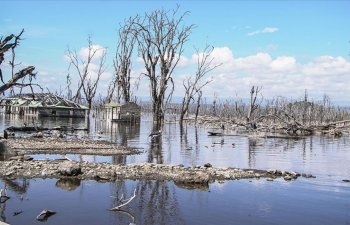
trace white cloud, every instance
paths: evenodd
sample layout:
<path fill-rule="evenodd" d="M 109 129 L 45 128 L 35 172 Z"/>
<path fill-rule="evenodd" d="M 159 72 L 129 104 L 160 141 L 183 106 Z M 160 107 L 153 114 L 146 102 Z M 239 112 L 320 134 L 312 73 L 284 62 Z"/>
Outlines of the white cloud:
<path fill-rule="evenodd" d="M 258 34 L 269 33 L 273 33 L 278 31 L 279 29 L 276 27 L 267 27 L 263 28 L 264 29 L 254 31 L 247 34 L 249 36 L 253 36 Z"/>
<path fill-rule="evenodd" d="M 209 96 L 213 96 L 214 91 L 222 97 L 231 97 L 240 92 L 241 97 L 247 97 L 249 93 L 249 89 L 253 85 L 263 86 L 263 95 L 267 98 L 272 98 L 276 96 L 283 96 L 296 98 L 302 96 L 305 89 L 310 90 L 309 94 L 320 97 L 325 93 L 336 99 L 345 99 L 348 95 L 350 84 L 350 80 L 344 76 L 350 76 L 350 61 L 342 57 L 324 56 L 319 57 L 307 63 L 300 63 L 294 56 L 283 56 L 273 57 L 267 53 L 261 52 L 248 56 L 235 58 L 231 49 L 226 47 L 215 48 L 212 55 L 215 59 L 215 63 L 222 63 L 222 66 L 207 75 L 212 76 L 214 80 L 211 84 L 205 87 L 204 95 Z M 186 73 L 177 75 L 176 79 L 179 80 L 177 88 L 177 94 L 181 96 L 181 85 L 183 78 Z M 199 56 L 193 55 L 189 61 L 193 64 L 197 63 L 194 59 Z"/>
<path fill-rule="evenodd" d="M 40 70 L 38 73 L 38 75 L 43 76 L 45 76 L 49 74 L 49 72 L 44 70 Z"/>
<path fill-rule="evenodd" d="M 96 44 L 91 46 L 90 54 L 95 53 L 92 57 L 88 67 L 88 71 L 87 78 L 92 80 L 92 81 L 96 80 L 98 76 L 99 64 L 102 56 L 107 53 L 107 49 L 106 48 L 101 46 L 101 45 Z M 82 47 L 77 53 L 80 65 L 79 66 L 80 70 L 83 71 L 83 69 L 86 65 L 89 55 L 89 48 L 87 47 Z M 107 72 L 102 73 L 100 79 L 102 80 L 106 80 L 111 78 L 113 73 L 105 71 Z M 77 73 L 76 68 L 73 67 L 75 66 L 71 66 L 71 77 L 72 75 L 78 77 L 79 77 Z M 66 54 L 62 57 L 65 61 L 69 62 L 71 61 L 70 57 Z"/>
<path fill-rule="evenodd" d="M 266 53 L 258 53 L 255 55 L 249 56 L 236 59 L 237 69 L 239 69 L 249 71 L 255 71 L 255 72 L 267 69 L 272 60 L 270 55 Z"/>
<path fill-rule="evenodd" d="M 270 67 L 272 71 L 283 71 L 285 72 L 290 71 L 294 71 L 295 68 L 296 70 L 296 60 L 294 57 L 286 56 L 282 56 L 278 57 L 270 63 Z"/>
<path fill-rule="evenodd" d="M 315 60 L 305 65 L 303 69 L 303 73 L 307 75 L 338 75 L 336 76 L 343 75 L 350 75 L 350 63 L 349 61 L 342 57 L 324 56 L 320 56 L 322 57 L 319 57 Z"/>
<path fill-rule="evenodd" d="M 100 45 L 92 45 L 91 48 L 91 53 L 95 51 L 97 51 L 96 52 L 93 58 L 96 60 L 97 60 L 107 51 L 106 48 L 105 48 Z M 87 47 L 82 47 L 79 52 L 79 56 L 84 60 L 87 60 L 89 55 L 89 48 Z"/>
<path fill-rule="evenodd" d="M 227 98 L 234 97 L 238 93 L 239 97 L 246 98 L 252 85 L 257 85 L 263 87 L 262 93 L 265 98 L 272 98 L 277 96 L 281 96 L 297 98 L 303 95 L 305 89 L 309 89 L 309 97 L 313 96 L 321 98 L 324 93 L 328 94 L 332 99 L 341 100 L 346 99 L 350 90 L 350 60 L 346 58 L 338 56 L 321 56 L 307 62 L 300 63 L 295 57 L 287 55 L 282 55 L 275 57 L 265 52 L 258 52 L 252 55 L 237 57 L 229 47 L 224 46 L 214 48 L 212 55 L 214 64 L 223 63 L 220 67 L 209 73 L 205 79 L 209 79 L 213 76 L 213 81 L 203 89 L 205 96 L 212 96 L 215 91 L 220 97 Z M 182 96 L 183 92 L 182 81 L 187 77 L 194 74 L 197 61 L 199 56 L 195 53 L 189 56 L 181 56 L 180 60 L 174 75 L 175 89 L 174 96 Z M 139 89 L 136 93 L 137 96 L 149 96 L 149 84 L 148 80 L 145 76 L 141 76 Z M 137 58 L 132 71 L 133 82 L 135 82 L 141 73 L 145 71 L 143 63 Z M 101 78 L 101 86 L 99 89 L 102 93 L 106 91 L 102 89 L 102 83 L 108 83 L 111 79 L 113 71 L 110 67 Z M 93 79 L 96 75 L 98 64 L 92 63 L 88 74 Z M 84 51 L 82 50 L 78 53 L 83 55 Z"/>

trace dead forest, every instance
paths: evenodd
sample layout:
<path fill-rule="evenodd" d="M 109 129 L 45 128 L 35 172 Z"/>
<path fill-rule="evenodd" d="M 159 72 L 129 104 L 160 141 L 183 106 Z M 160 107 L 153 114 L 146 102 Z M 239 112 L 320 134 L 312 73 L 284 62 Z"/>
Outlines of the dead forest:
<path fill-rule="evenodd" d="M 336 136 L 348 135 L 350 126 L 350 112 L 348 108 L 334 105 L 326 94 L 321 100 L 309 99 L 307 91 L 298 99 L 292 99 L 285 97 L 276 97 L 271 100 L 263 97 L 264 88 L 254 84 L 246 93 L 239 93 L 246 98 L 235 98 L 223 99 L 217 94 L 210 98 L 203 96 L 203 91 L 215 78 L 215 69 L 222 65 L 215 64 L 212 56 L 213 48 L 207 42 L 204 49 L 194 49 L 198 57 L 197 64 L 191 75 L 182 81 L 184 91 L 180 102 L 173 102 L 174 90 L 178 88 L 174 84 L 174 73 L 186 46 L 190 39 L 191 33 L 195 28 L 195 24 L 186 24 L 185 19 L 189 16 L 189 12 L 181 13 L 178 7 L 168 11 L 162 9 L 140 15 L 132 16 L 120 24 L 117 34 L 117 48 L 113 62 L 114 72 L 109 85 L 107 96 L 99 95 L 99 84 L 101 76 L 106 70 L 107 48 L 101 47 L 97 48 L 88 36 L 88 55 L 86 59 L 81 58 L 76 50 L 68 47 L 66 54 L 69 60 L 66 88 L 56 93 L 61 96 L 73 101 L 87 105 L 89 109 L 96 110 L 113 101 L 126 103 L 135 102 L 142 106 L 142 111 L 152 113 L 154 126 L 152 131 L 160 131 L 166 120 L 166 114 L 178 115 L 176 120 L 180 125 L 181 129 L 189 123 L 203 124 L 223 130 L 237 130 L 251 134 L 256 134 L 268 136 L 295 137 L 300 137 L 319 133 Z M 31 66 L 23 69 L 16 73 L 15 69 L 21 64 L 15 62 L 15 53 L 24 32 L 23 30 L 17 35 L 12 34 L 0 39 L 0 77 L 3 84 L 0 88 L 0 93 L 10 90 L 11 94 L 15 94 L 16 87 L 21 94 L 23 88 L 29 87 L 32 94 L 36 85 L 43 91 L 42 87 L 32 81 L 36 76 L 35 67 Z M 139 101 L 137 97 L 138 82 L 140 77 L 145 77 L 148 81 L 150 101 L 146 102 Z M 132 77 L 133 65 L 132 61 L 135 56 L 139 57 L 144 66 L 143 72 L 136 77 Z M 10 74 L 3 74 L 3 65 L 6 55 L 9 55 Z M 98 65 L 97 76 L 93 78 L 89 75 L 90 67 Z M 72 76 L 77 76 L 78 83 L 72 83 Z"/>

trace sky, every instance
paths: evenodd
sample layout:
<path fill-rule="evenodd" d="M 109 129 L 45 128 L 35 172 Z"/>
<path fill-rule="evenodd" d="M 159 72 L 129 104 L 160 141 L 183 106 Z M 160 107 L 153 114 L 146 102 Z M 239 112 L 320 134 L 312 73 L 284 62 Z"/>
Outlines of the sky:
<path fill-rule="evenodd" d="M 203 89 L 205 96 L 217 96 L 221 98 L 247 98 L 252 85 L 261 86 L 264 98 L 269 99 L 279 96 L 296 99 L 303 97 L 306 88 L 311 99 L 320 100 L 325 93 L 335 102 L 350 102 L 350 25 L 350 1 L 276 1 L 212 1 L 208 0 L 166 1 L 86 1 L 82 0 L 68 1 L 21 1 L 13 0 L 1 2 L 0 37 L 25 30 L 21 44 L 16 51 L 16 59 L 22 66 L 31 65 L 36 67 L 38 84 L 53 92 L 65 89 L 69 63 L 66 56 L 68 47 L 79 52 L 82 58 L 87 45 L 87 39 L 89 35 L 94 45 L 106 48 L 108 68 L 101 78 L 98 93 L 104 96 L 113 75 L 113 58 L 116 51 L 118 26 L 128 17 L 158 9 L 174 9 L 178 3 L 181 12 L 190 11 L 184 21 L 185 25 L 195 24 L 178 67 L 174 72 L 175 88 L 175 97 L 183 94 L 182 81 L 195 73 L 196 56 L 194 47 L 202 49 L 207 43 L 215 48 L 212 54 L 214 64 L 223 64 L 205 77 L 213 81 Z M 136 54 L 133 58 L 133 76 L 135 80 L 145 68 Z M 148 96 L 149 92 L 147 79 L 142 76 L 139 88 L 134 94 L 138 96 Z M 9 67 L 4 65 L 5 76 L 9 77 Z M 73 77 L 73 85 L 77 86 L 77 81 Z M 72 70 L 70 75 L 75 76 Z"/>

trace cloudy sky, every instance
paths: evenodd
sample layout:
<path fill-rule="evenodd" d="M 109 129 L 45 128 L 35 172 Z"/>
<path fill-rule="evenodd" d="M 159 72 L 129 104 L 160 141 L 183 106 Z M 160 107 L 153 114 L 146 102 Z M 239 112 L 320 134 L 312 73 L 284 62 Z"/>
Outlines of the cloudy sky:
<path fill-rule="evenodd" d="M 119 23 L 131 16 L 161 8 L 170 9 L 175 8 L 179 3 L 181 12 L 190 11 L 184 23 L 197 25 L 185 47 L 185 51 L 179 66 L 174 75 L 176 83 L 176 95 L 181 96 L 182 80 L 194 73 L 195 58 L 194 47 L 203 48 L 206 42 L 214 47 L 213 57 L 216 63 L 222 63 L 221 67 L 209 74 L 207 79 L 213 79 L 212 83 L 204 89 L 206 97 L 216 95 L 223 98 L 246 97 L 252 85 L 263 86 L 262 92 L 265 98 L 280 96 L 300 98 L 306 88 L 313 99 L 321 99 L 323 94 L 327 94 L 335 101 L 344 102 L 350 99 L 350 12 L 350 1 L 212 1 L 208 0 L 178 1 L 88 1 L 81 0 L 68 1 L 14 1 L 2 1 L 0 19 L 0 37 L 13 33 L 17 34 L 24 28 L 24 39 L 17 50 L 17 59 L 24 65 L 34 65 L 38 73 L 37 82 L 51 91 L 64 89 L 68 66 L 66 54 L 67 47 L 75 49 L 83 58 L 86 50 L 88 35 L 96 47 L 103 47 L 107 49 L 107 62 L 109 66 L 102 78 L 99 93 L 104 96 L 113 72 L 113 57 L 116 51 L 117 31 Z M 147 80 L 143 78 L 136 94 L 140 96 L 149 95 Z M 142 64 L 135 55 L 133 74 L 136 78 L 143 69 Z"/>

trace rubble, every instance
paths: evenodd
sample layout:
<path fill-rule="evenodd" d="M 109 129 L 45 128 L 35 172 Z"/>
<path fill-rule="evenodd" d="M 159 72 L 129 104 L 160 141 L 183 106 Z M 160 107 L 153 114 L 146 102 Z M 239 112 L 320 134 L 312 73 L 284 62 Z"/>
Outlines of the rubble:
<path fill-rule="evenodd" d="M 218 181 L 242 179 L 255 178 L 269 178 L 274 179 L 280 177 L 286 180 L 295 180 L 300 176 L 299 173 L 274 170 L 259 170 L 249 169 L 249 170 L 234 168 L 196 167 L 184 167 L 181 165 L 168 165 L 147 163 L 124 165 L 114 165 L 106 163 L 79 162 L 73 161 L 51 160 L 34 160 L 32 161 L 6 161 L 0 162 L 0 176 L 8 178 L 55 178 L 62 179 L 66 178 L 103 180 L 107 181 L 111 181 L 119 179 L 141 179 L 164 180 L 171 180 L 179 184 L 202 184 L 206 185 L 211 182 Z"/>

